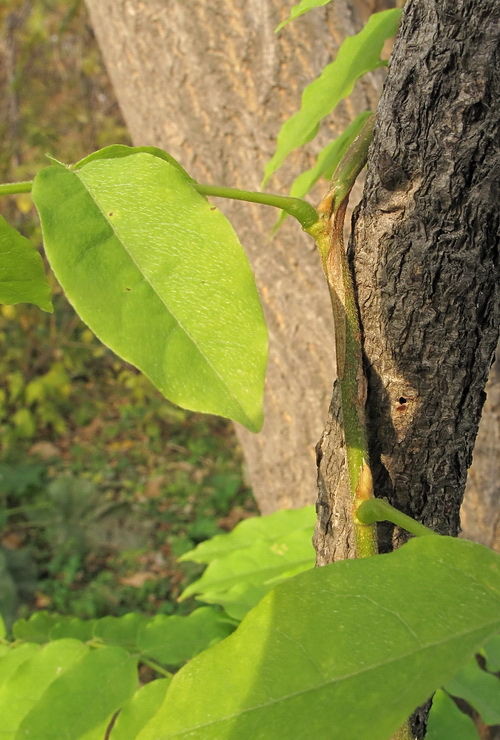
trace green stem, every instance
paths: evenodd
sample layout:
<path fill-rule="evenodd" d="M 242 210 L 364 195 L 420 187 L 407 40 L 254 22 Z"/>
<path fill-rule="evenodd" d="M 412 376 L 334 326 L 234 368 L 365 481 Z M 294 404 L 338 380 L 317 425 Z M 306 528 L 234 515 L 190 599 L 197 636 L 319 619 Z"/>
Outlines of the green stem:
<path fill-rule="evenodd" d="M 159 674 L 167 678 L 172 678 L 174 675 L 166 670 L 161 666 L 154 661 L 144 658 L 142 655 L 140 658 L 140 662 L 146 665 Z"/>
<path fill-rule="evenodd" d="M 318 221 L 318 214 L 314 207 L 302 199 L 293 197 L 276 195 L 220 186 L 215 186 L 193 183 L 194 189 L 201 194 L 210 196 L 256 203 L 275 207 L 281 209 L 298 220 L 303 229 L 307 230 Z M 21 182 L 0 184 L 0 196 L 31 192 L 33 181 L 23 181 Z"/>
<path fill-rule="evenodd" d="M 20 181 L 22 182 L 0 184 L 0 196 L 5 195 L 17 194 L 31 192 L 33 181 Z"/>
<path fill-rule="evenodd" d="M 307 230 L 318 221 L 318 214 L 314 207 L 302 199 L 293 197 L 276 195 L 265 193 L 248 191 L 229 187 L 205 185 L 193 183 L 194 189 L 201 194 L 211 196 L 256 203 L 276 207 L 295 217 L 300 223 L 303 229 Z"/>
<path fill-rule="evenodd" d="M 360 522 L 367 524 L 384 521 L 389 521 L 416 536 L 428 536 L 430 535 L 439 536 L 437 533 L 400 511 L 384 500 L 375 498 L 364 502 L 357 509 L 356 515 Z"/>

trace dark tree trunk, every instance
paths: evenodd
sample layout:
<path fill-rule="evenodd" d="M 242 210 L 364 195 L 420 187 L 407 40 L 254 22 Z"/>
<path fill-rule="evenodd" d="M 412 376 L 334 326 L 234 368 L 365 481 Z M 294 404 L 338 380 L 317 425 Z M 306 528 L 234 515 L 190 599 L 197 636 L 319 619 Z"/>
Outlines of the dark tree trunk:
<path fill-rule="evenodd" d="M 357 216 L 351 248 L 363 330 L 368 391 L 367 412 L 376 494 L 438 532 L 455 535 L 460 531 L 459 513 L 485 396 L 484 389 L 498 337 L 499 322 L 498 277 L 500 147 L 500 3 L 496 0 L 408 0 L 378 111 L 374 140 L 370 150 L 365 191 Z M 329 420 L 319 447 L 320 517 L 316 537 L 320 564 L 355 554 L 346 512 L 349 503 L 345 487 L 343 444 L 335 394 Z M 405 538 L 403 532 L 381 531 L 382 548 L 388 550 Z"/>

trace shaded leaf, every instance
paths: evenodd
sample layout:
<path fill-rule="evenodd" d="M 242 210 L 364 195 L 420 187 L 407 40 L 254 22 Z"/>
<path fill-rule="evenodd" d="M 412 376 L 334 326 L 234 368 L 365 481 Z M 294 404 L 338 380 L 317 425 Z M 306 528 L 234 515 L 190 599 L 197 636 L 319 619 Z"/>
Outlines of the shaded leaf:
<path fill-rule="evenodd" d="M 251 611 L 233 635 L 188 663 L 173 679 L 161 710 L 138 736 L 139 740 L 165 740 L 172 737 L 204 740 L 257 737 L 261 740 L 319 738 L 334 740 L 386 740 L 427 697 L 454 675 L 462 663 L 497 629 L 500 621 L 500 557 L 481 545 L 446 537 L 430 537 L 412 540 L 396 552 L 367 559 L 345 561 L 304 573 L 278 586 Z"/>
<path fill-rule="evenodd" d="M 10 648 L 5 654 L 0 657 L 0 697 L 12 675 L 14 675 L 20 665 L 27 661 L 40 650 L 40 646 L 32 643 L 26 643 L 15 648 Z"/>
<path fill-rule="evenodd" d="M 167 398 L 185 408 L 230 417 L 256 432 L 262 426 L 262 399 L 267 350 L 267 332 L 251 268 L 230 224 L 220 212 L 193 189 L 183 173 L 166 161 L 146 153 L 111 159 L 99 159 L 74 172 L 58 166 L 43 169 L 34 180 L 33 197 L 40 214 L 46 250 L 54 272 L 80 316 L 107 346 L 143 371 Z"/>
<path fill-rule="evenodd" d="M 138 646 L 138 633 L 145 625 L 151 622 L 153 618 L 137 613 L 129 613 L 121 617 L 105 617 L 95 621 L 94 636 L 107 644 L 121 645 L 125 648 L 134 649 Z"/>
<path fill-rule="evenodd" d="M 165 678 L 153 681 L 141 687 L 127 703 L 122 708 L 117 718 L 109 737 L 112 740 L 135 740 L 139 732 L 156 712 L 164 699 L 170 680 Z"/>
<path fill-rule="evenodd" d="M 500 672 L 500 634 L 493 636 L 483 647 L 482 653 L 486 661 L 486 668 L 493 673 L 497 673 Z"/>
<path fill-rule="evenodd" d="M 139 634 L 137 644 L 142 653 L 155 659 L 166 665 L 176 666 L 182 664 L 210 646 L 225 638 L 234 631 L 235 625 L 226 618 L 228 617 L 215 609 L 208 607 L 203 607 L 197 609 L 188 616 L 175 616 L 158 615 L 146 624 Z"/>
<path fill-rule="evenodd" d="M 286 19 L 278 25 L 275 31 L 277 33 L 292 20 L 304 14 L 310 10 L 327 4 L 332 0 L 302 0 L 299 3 L 291 8 L 290 14 L 287 19 Z"/>
<path fill-rule="evenodd" d="M 43 261 L 40 255 L 31 242 L 24 237 L 0 215 L 0 303 L 12 305 L 20 303 L 31 303 L 36 305 L 46 312 L 52 312 L 53 308 L 50 296 L 50 288 L 44 270 Z"/>
<path fill-rule="evenodd" d="M 429 715 L 426 736 L 426 740 L 479 740 L 479 735 L 472 719 L 461 711 L 450 697 L 443 690 L 438 690 L 434 696 L 431 709 Z"/>
<path fill-rule="evenodd" d="M 89 648 L 76 640 L 58 640 L 47 645 L 37 651 L 27 660 L 22 663 L 4 686 L 0 694 L 0 715 L 2 722 L 0 733 L 2 740 L 14 740 L 20 724 L 26 716 L 36 705 L 46 690 L 58 677 L 63 675 L 69 668 L 80 660 L 89 652 Z"/>
<path fill-rule="evenodd" d="M 137 687 L 136 661 L 119 647 L 104 647 L 99 649 L 89 651 L 82 659 L 53 681 L 21 723 L 16 738 L 39 740 L 80 740 L 88 735 L 89 738 L 101 732 L 101 728 L 109 723 L 113 715 L 133 694 Z"/>
<path fill-rule="evenodd" d="M 372 14 L 364 28 L 356 35 L 346 38 L 340 47 L 335 61 L 325 67 L 320 76 L 303 91 L 301 109 L 283 124 L 278 135 L 276 152 L 267 165 L 263 182 L 263 187 L 273 173 L 279 169 L 288 155 L 296 148 L 302 146 L 313 138 L 321 120 L 333 110 L 341 100 L 351 93 L 355 83 L 360 77 L 381 65 L 380 55 L 385 41 L 396 34 L 401 13 L 401 9 L 392 9 Z"/>
<path fill-rule="evenodd" d="M 500 724 L 500 679 L 496 676 L 481 669 L 475 657 L 467 662 L 453 679 L 444 686 L 445 690 L 452 696 L 463 699 L 479 713 L 483 721 L 489 725 Z"/>

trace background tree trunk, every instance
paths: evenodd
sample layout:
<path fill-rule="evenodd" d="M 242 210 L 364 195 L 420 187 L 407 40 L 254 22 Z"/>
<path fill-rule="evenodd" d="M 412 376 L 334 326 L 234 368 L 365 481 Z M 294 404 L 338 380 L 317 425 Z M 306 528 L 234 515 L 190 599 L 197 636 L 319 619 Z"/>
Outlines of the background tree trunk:
<path fill-rule="evenodd" d="M 459 531 L 459 512 L 484 399 L 484 388 L 499 335 L 498 269 L 500 152 L 498 147 L 500 79 L 500 6 L 496 0 L 409 0 L 379 106 L 363 199 L 356 220 L 353 243 L 353 262 L 364 334 L 368 391 L 367 409 L 375 491 L 403 511 L 441 533 L 456 535 Z M 330 418 L 319 448 L 321 515 L 316 535 L 320 563 L 354 555 L 350 526 L 336 527 L 348 503 L 343 477 L 342 433 L 337 420 L 338 412 L 335 393 Z M 389 550 L 405 535 L 385 530 L 382 547 Z"/>
<path fill-rule="evenodd" d="M 134 144 L 153 144 L 167 149 L 200 182 L 258 189 L 265 164 L 273 154 L 280 124 L 299 108 L 302 89 L 330 61 L 344 37 L 359 30 L 372 11 L 384 5 L 374 0 L 341 0 L 311 12 L 276 36 L 273 31 L 292 6 L 279 0 L 205 0 L 199 3 L 174 0 L 86 0 L 94 28 Z M 326 417 L 334 367 L 334 356 L 328 293 L 311 239 L 289 218 L 274 240 L 268 234 L 279 213 L 273 209 L 219 200 L 218 205 L 230 217 L 254 267 L 270 330 L 270 358 L 267 381 L 265 426 L 259 436 L 237 429 L 253 491 L 262 512 L 311 503 L 316 499 L 316 476 L 314 450 Z M 364 80 L 320 142 L 323 146 L 359 112 L 376 104 L 383 79 L 380 73 Z M 294 176 L 311 163 L 301 154 L 269 186 L 275 192 L 286 192 Z"/>
<path fill-rule="evenodd" d="M 207 0 L 202 3 L 183 3 L 175 0 L 86 0 L 101 49 L 134 143 L 160 145 L 172 153 L 196 177 L 203 181 L 258 189 L 263 166 L 274 151 L 276 135 L 282 122 L 298 108 L 302 89 L 334 55 L 344 37 L 357 31 L 370 13 L 395 4 L 390 0 L 337 0 L 324 8 L 315 9 L 275 37 L 273 30 L 289 9 L 281 0 Z M 270 329 L 271 348 L 266 397 L 266 422 L 262 433 L 256 436 L 238 428 L 251 484 L 262 512 L 313 502 L 316 497 L 314 450 L 326 417 L 334 363 L 329 301 L 317 257 L 309 241 L 292 222 L 286 222 L 274 240 L 266 235 L 276 216 L 274 211 L 255 206 L 220 201 L 220 205 L 234 223 L 256 271 Z M 466 499 L 465 534 L 492 545 L 496 539 L 489 504 L 498 498 L 498 475 L 489 474 L 499 446 L 491 446 L 499 421 L 498 383 L 487 403 L 483 425 L 489 451 L 479 451 L 480 465 L 474 465 Z M 380 72 L 359 84 L 352 99 L 337 112 L 329 128 L 314 145 L 314 151 L 341 130 L 363 108 L 374 107 L 383 80 Z M 294 175 L 310 163 L 304 155 L 297 155 L 271 184 L 272 190 L 285 192 Z M 341 451 L 338 466 L 334 454 L 323 459 L 330 476 L 342 476 Z M 475 526 L 479 506 L 482 527 Z"/>

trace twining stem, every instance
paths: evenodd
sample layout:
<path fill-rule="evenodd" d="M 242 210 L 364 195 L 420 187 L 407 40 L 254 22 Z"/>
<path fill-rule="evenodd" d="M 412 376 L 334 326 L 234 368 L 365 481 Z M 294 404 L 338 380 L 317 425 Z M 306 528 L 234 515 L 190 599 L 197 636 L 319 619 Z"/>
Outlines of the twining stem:
<path fill-rule="evenodd" d="M 365 416 L 366 385 L 363 372 L 361 334 L 353 282 L 345 250 L 343 237 L 344 219 L 350 192 L 359 173 L 365 164 L 375 117 L 371 116 L 340 162 L 333 176 L 329 192 L 318 208 L 321 218 L 307 231 L 316 239 L 329 289 L 334 319 L 337 373 L 340 390 L 350 491 L 353 508 L 353 520 L 358 558 L 377 554 L 376 531 L 374 524 L 361 522 L 356 516 L 356 511 L 361 502 L 373 498 L 373 484 L 369 461 Z"/>
<path fill-rule="evenodd" d="M 345 250 L 343 236 L 344 219 L 350 193 L 356 179 L 366 161 L 374 123 L 374 115 L 367 122 L 342 159 L 334 173 L 329 192 L 318 208 L 322 218 L 307 231 L 316 239 L 329 289 L 334 319 L 337 369 L 337 376 L 340 387 L 342 412 L 357 558 L 377 555 L 376 524 L 377 519 L 361 518 L 357 512 L 374 502 L 373 483 L 370 467 L 365 417 L 366 385 L 363 368 L 361 332 L 353 282 Z M 390 740 L 413 740 L 410 726 L 407 721 L 397 731 Z"/>

